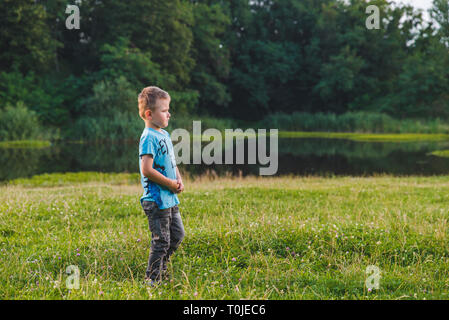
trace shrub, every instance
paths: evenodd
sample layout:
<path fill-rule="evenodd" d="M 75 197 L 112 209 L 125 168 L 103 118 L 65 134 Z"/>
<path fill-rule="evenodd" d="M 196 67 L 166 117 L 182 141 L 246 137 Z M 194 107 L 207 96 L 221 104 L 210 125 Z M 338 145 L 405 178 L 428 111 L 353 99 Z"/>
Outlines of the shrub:
<path fill-rule="evenodd" d="M 0 140 L 21 140 L 30 139 L 37 140 L 43 138 L 43 131 L 39 122 L 36 112 L 28 109 L 23 102 L 18 102 L 15 106 L 7 105 L 4 110 L 0 110 Z"/>
<path fill-rule="evenodd" d="M 83 115 L 93 117 L 107 117 L 114 118 L 116 113 L 131 112 L 137 113 L 137 93 L 125 77 L 121 76 L 118 79 L 101 81 L 95 84 L 93 88 L 93 95 L 84 100 L 84 106 Z"/>
<path fill-rule="evenodd" d="M 114 112 L 112 117 L 108 117 L 104 116 L 100 117 L 94 117 L 84 116 L 80 118 L 74 123 L 73 127 L 68 130 L 66 138 L 70 140 L 88 140 L 92 141 L 109 140 L 122 140 L 135 139 L 137 142 L 144 127 L 144 124 L 142 120 L 138 115 L 125 112 Z"/>
<path fill-rule="evenodd" d="M 35 111 L 40 121 L 46 125 L 55 125 L 60 126 L 65 123 L 69 118 L 68 106 L 66 104 L 68 98 L 73 88 L 74 77 L 70 77 L 68 81 L 61 82 L 56 79 L 52 79 L 48 77 L 42 77 L 36 76 L 32 71 L 25 75 L 17 71 L 8 72 L 0 72 L 0 108 L 10 105 L 14 105 L 19 101 L 23 101 L 26 106 L 31 110 Z"/>

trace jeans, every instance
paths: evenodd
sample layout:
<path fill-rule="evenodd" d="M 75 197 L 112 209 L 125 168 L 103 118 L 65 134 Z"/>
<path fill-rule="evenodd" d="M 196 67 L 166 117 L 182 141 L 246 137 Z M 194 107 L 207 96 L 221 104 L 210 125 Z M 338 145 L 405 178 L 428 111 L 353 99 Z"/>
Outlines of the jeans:
<path fill-rule="evenodd" d="M 184 228 L 180 214 L 179 209 L 177 205 L 173 207 L 165 209 L 159 209 L 156 203 L 151 201 L 143 201 L 142 204 L 143 209 L 148 218 L 149 226 L 152 236 L 150 252 L 148 262 L 148 266 L 146 272 L 146 278 L 156 281 L 161 281 L 162 277 L 166 272 L 167 268 L 167 264 L 171 256 L 179 246 L 183 239 L 185 234 Z"/>

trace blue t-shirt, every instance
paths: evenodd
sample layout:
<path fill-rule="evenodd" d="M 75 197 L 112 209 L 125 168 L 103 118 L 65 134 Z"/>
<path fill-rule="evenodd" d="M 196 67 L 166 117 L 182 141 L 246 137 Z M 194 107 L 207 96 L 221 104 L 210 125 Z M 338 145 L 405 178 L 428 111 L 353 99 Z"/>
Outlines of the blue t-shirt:
<path fill-rule="evenodd" d="M 149 154 L 153 156 L 153 168 L 168 178 L 176 180 L 176 162 L 173 149 L 173 145 L 168 132 L 162 129 L 162 133 L 152 128 L 146 127 L 141 135 L 139 147 L 139 167 L 141 175 L 141 181 L 144 191 L 140 201 L 154 201 L 158 205 L 159 209 L 164 209 L 172 207 L 179 204 L 178 196 L 166 187 L 155 183 L 142 174 L 140 158 L 144 155 Z"/>

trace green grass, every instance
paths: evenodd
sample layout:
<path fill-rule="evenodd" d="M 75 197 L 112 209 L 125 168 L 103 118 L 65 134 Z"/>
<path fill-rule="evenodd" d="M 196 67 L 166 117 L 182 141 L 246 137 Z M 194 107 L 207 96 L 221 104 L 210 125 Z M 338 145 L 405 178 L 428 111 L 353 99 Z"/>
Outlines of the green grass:
<path fill-rule="evenodd" d="M 50 147 L 51 145 L 52 144 L 48 141 L 36 140 L 19 140 L 15 141 L 0 141 L 0 148 L 41 148 Z"/>
<path fill-rule="evenodd" d="M 434 151 L 430 153 L 429 154 L 429 155 L 433 155 L 435 156 L 449 158 L 449 150 L 437 150 L 435 151 Z"/>
<path fill-rule="evenodd" d="M 345 139 L 357 141 L 376 142 L 400 142 L 423 141 L 440 141 L 449 140 L 449 135 L 445 134 L 429 134 L 409 133 L 387 134 L 355 133 L 326 132 L 290 132 L 282 131 L 278 133 L 280 138 L 317 138 L 340 139 Z"/>
<path fill-rule="evenodd" d="M 120 185 L 134 183 L 140 179 L 139 174 L 117 173 L 86 172 L 72 173 L 56 173 L 36 175 L 30 178 L 20 178 L 8 182 L 9 186 L 16 185 L 20 185 L 26 187 L 47 187 L 64 186 L 62 185 L 70 186 L 76 184 L 99 183 L 114 185 Z"/>
<path fill-rule="evenodd" d="M 187 235 L 169 266 L 174 277 L 158 288 L 146 288 L 142 282 L 148 256 L 150 240 L 146 218 L 139 204 L 141 189 L 137 175 L 80 173 L 39 176 L 29 180 L 21 179 L 0 188 L 0 299 L 297 299 L 449 299 L 448 194 L 449 176 L 425 177 L 393 177 L 385 176 L 365 178 L 342 177 L 336 178 L 302 177 L 261 178 L 257 177 L 212 179 L 205 177 L 185 181 L 186 191 L 180 195 L 180 208 Z M 365 285 L 366 269 L 370 264 L 381 268 L 380 289 L 368 292 Z M 74 264 L 80 268 L 80 290 L 66 288 L 66 267 Z"/>

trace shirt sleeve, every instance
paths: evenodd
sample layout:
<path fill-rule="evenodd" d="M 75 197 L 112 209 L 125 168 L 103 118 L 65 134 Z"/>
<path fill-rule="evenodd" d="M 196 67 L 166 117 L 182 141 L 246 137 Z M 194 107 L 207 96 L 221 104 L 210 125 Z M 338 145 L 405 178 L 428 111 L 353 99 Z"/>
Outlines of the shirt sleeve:
<path fill-rule="evenodd" d="M 149 135 L 145 135 L 141 140 L 140 142 L 139 151 L 139 157 L 141 157 L 148 154 L 152 155 L 153 157 L 154 158 L 156 154 L 156 150 L 154 141 Z"/>

